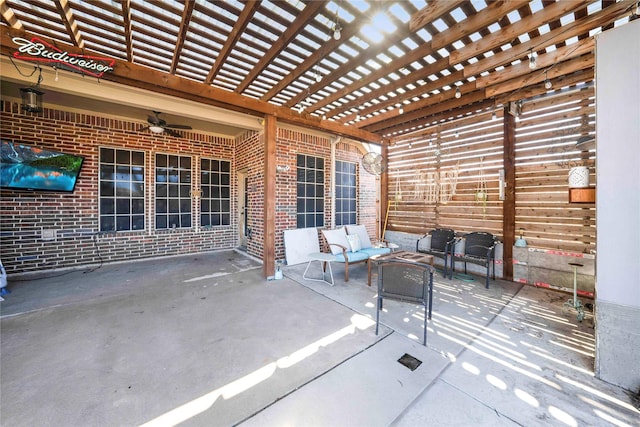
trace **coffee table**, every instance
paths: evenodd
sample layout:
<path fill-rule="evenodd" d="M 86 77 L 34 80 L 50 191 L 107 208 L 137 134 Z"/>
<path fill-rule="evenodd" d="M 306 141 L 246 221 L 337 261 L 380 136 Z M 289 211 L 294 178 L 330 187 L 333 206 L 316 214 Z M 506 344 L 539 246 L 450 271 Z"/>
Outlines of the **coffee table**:
<path fill-rule="evenodd" d="M 370 256 L 368 264 L 368 286 L 371 286 L 372 264 L 376 265 L 383 260 L 393 260 L 423 264 L 427 264 L 433 267 L 434 256 L 427 254 L 401 250 L 402 251 L 397 251 L 386 254 Z"/>

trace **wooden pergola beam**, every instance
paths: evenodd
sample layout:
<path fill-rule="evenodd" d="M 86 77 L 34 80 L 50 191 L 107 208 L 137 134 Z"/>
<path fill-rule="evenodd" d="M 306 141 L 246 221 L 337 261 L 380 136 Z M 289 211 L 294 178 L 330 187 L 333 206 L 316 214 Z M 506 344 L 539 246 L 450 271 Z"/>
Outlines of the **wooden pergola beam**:
<path fill-rule="evenodd" d="M 122 8 L 124 38 L 125 40 L 126 57 L 128 62 L 133 62 L 133 51 L 132 28 L 131 11 L 130 0 L 120 0 L 121 10 Z"/>
<path fill-rule="evenodd" d="M 495 1 L 489 3 L 487 7 L 476 14 L 465 19 L 444 31 L 434 35 L 431 41 L 432 47 L 435 50 L 439 49 L 488 26 L 495 22 L 498 22 L 503 16 L 520 7 L 529 3 L 527 0 L 512 0 L 503 2 Z"/>
<path fill-rule="evenodd" d="M 351 126 L 345 126 L 336 122 L 324 121 L 312 116 L 297 113 L 288 108 L 275 105 L 221 89 L 185 78 L 159 71 L 121 60 L 115 60 L 114 71 L 103 75 L 102 79 L 110 81 L 196 101 L 235 111 L 261 116 L 267 114 L 273 115 L 280 121 L 327 132 L 361 141 L 381 144 L 382 139 L 379 135 Z M 35 36 L 24 31 L 8 29 L 0 34 L 1 38 L 2 54 L 9 56 L 16 52 L 16 47 L 12 41 L 13 36 L 29 39 Z M 98 56 L 102 56 L 97 53 L 79 49 L 73 46 L 39 37 L 49 43 L 71 53 Z"/>
<path fill-rule="evenodd" d="M 503 28 L 499 31 L 485 35 L 475 43 L 464 46 L 450 53 L 450 59 L 451 63 L 460 63 L 485 52 L 490 51 L 503 45 L 508 42 L 512 41 L 522 34 L 535 30 L 546 23 L 565 15 L 585 5 L 581 2 L 573 1 L 561 1 L 545 7 L 541 12 L 524 17 L 519 21 Z"/>
<path fill-rule="evenodd" d="M 368 123 L 369 119 L 363 120 L 362 127 L 370 131 L 380 133 L 388 133 L 387 129 L 394 126 L 403 125 L 413 122 L 424 122 L 424 118 L 434 114 L 455 109 L 471 104 L 485 100 L 485 96 L 484 89 L 466 93 L 460 98 L 455 98 L 453 94 L 448 93 L 440 94 L 434 96 L 418 102 L 422 107 L 400 115 L 397 109 L 384 113 L 386 119 L 377 121 L 372 124 Z M 430 98 L 437 98 L 436 102 L 431 102 Z"/>
<path fill-rule="evenodd" d="M 539 84 L 529 86 L 516 92 L 510 92 L 500 95 L 495 98 L 496 105 L 503 104 L 510 102 L 533 97 L 547 93 L 550 90 L 545 88 L 544 83 L 537 83 Z M 550 80 L 555 88 L 569 86 L 592 81 L 594 78 L 594 68 L 590 68 L 568 75 L 563 76 L 559 78 Z"/>
<path fill-rule="evenodd" d="M 177 38 L 176 43 L 173 54 L 172 62 L 170 70 L 170 74 L 175 74 L 177 67 L 187 34 L 188 29 L 191 18 L 195 5 L 195 1 L 191 1 L 187 0 L 184 5 L 180 27 Z"/>
<path fill-rule="evenodd" d="M 423 9 L 413 15 L 409 24 L 409 32 L 415 31 L 432 22 L 464 3 L 463 1 L 453 0 L 452 1 L 432 2 Z M 326 97 L 317 103 L 313 105 L 313 110 L 317 110 L 369 84 L 387 76 L 390 71 L 388 68 L 383 67 L 371 73 L 367 76 L 340 90 Z M 422 58 L 434 50 L 430 40 L 418 48 L 410 51 L 402 57 L 397 59 L 393 63 L 396 71 L 397 71 Z M 321 85 L 311 87 L 316 91 L 336 80 L 343 75 L 351 71 L 352 66 L 345 64 L 338 70 L 332 73 L 331 81 L 322 80 Z M 419 74 L 410 73 L 414 76 L 413 83 L 424 78 L 424 71 Z M 438 61 L 437 64 L 444 64 L 439 70 L 433 71 L 433 67 L 426 67 L 432 72 L 438 72 L 445 68 L 444 63 Z M 373 98 L 370 93 L 360 101 L 364 103 Z M 352 106 L 342 106 L 339 111 L 341 112 L 352 108 Z M 390 41 L 395 41 L 395 38 Z"/>
<path fill-rule="evenodd" d="M 523 76 L 539 74 L 546 74 L 556 77 L 562 74 L 558 72 L 556 65 L 568 60 L 594 51 L 595 47 L 595 41 L 592 37 L 578 42 L 578 43 L 558 48 L 554 51 L 537 56 L 536 61 L 537 65 L 536 70 L 531 70 L 528 62 L 524 61 L 518 64 L 507 68 L 499 73 L 493 73 L 486 76 L 482 76 L 476 79 L 476 85 L 478 88 L 491 86 Z"/>
<path fill-rule="evenodd" d="M 305 4 L 305 8 L 287 28 L 283 33 L 280 38 L 273 43 L 271 47 L 263 56 L 260 60 L 261 66 L 255 66 L 251 71 L 236 88 L 235 92 L 242 93 L 263 71 L 265 67 L 269 65 L 272 61 L 305 27 L 309 22 L 314 20 L 316 13 L 326 5 L 326 1 L 317 0 Z"/>
<path fill-rule="evenodd" d="M 0 0 L 0 14 L 7 25 L 14 29 L 19 30 L 23 30 L 24 28 L 22 22 L 18 19 L 13 11 L 7 4 L 6 0 Z"/>
<path fill-rule="evenodd" d="M 548 46 L 563 42 L 568 39 L 588 32 L 595 27 L 604 25 L 617 19 L 627 10 L 629 5 L 625 2 L 621 2 L 612 5 L 579 21 L 574 22 L 572 26 L 562 26 L 545 34 L 530 40 L 524 43 L 517 44 L 506 50 L 472 64 L 467 65 L 464 69 L 464 73 L 465 77 L 476 76 L 485 71 L 491 70 L 501 65 L 514 61 L 543 46 Z"/>
<path fill-rule="evenodd" d="M 243 31 L 249 24 L 252 17 L 260 6 L 260 1 L 254 0 L 250 0 L 245 3 L 245 7 L 240 14 L 224 45 L 221 49 L 204 82 L 206 84 L 211 84 L 222 67 L 228 56 L 242 35 Z"/>
<path fill-rule="evenodd" d="M 82 38 L 72 11 L 69 5 L 68 0 L 54 0 L 54 3 L 59 13 L 64 24 L 68 34 L 74 45 L 80 48 L 84 48 L 84 42 Z"/>
<path fill-rule="evenodd" d="M 593 69 L 595 64 L 595 58 L 593 54 L 586 54 L 555 65 L 546 74 L 543 72 L 531 73 L 487 87 L 485 92 L 487 97 L 491 98 L 504 93 L 515 92 L 527 87 L 532 86 L 545 81 L 545 77 L 551 79 L 565 75 L 570 75 L 578 71 L 586 69 Z"/>
<path fill-rule="evenodd" d="M 371 46 L 358 57 L 360 63 L 365 63 L 369 60 L 372 60 L 382 53 L 387 53 L 389 45 L 400 42 L 409 35 L 406 25 L 404 28 L 398 30 L 386 41 L 390 44 L 375 46 Z M 343 64 L 326 76 L 324 76 L 320 82 L 313 83 L 309 88 L 309 93 L 314 93 L 330 85 L 344 76 L 353 71 L 354 67 L 352 63 L 348 62 Z M 289 100 L 285 105 L 291 107 L 295 105 L 299 102 L 306 96 L 306 92 L 301 92 Z M 343 89 L 347 94 L 353 92 L 351 87 Z M 319 106 L 313 105 L 313 109 L 316 110 L 327 104 Z M 372 97 L 368 94 L 365 98 L 369 99 Z M 343 91 L 338 91 L 342 93 Z"/>
<path fill-rule="evenodd" d="M 427 83 L 412 90 L 407 91 L 403 94 L 390 99 L 384 102 L 378 103 L 373 106 L 360 110 L 359 113 L 364 116 L 381 110 L 387 108 L 393 107 L 400 102 L 403 106 L 406 113 L 420 107 L 417 106 L 416 101 L 405 103 L 402 102 L 417 97 L 422 99 L 422 95 L 443 87 L 454 83 L 462 78 L 462 71 L 457 71 L 447 76 L 441 78 Z M 385 87 L 373 92 L 378 96 L 391 91 L 399 87 L 403 87 L 405 84 L 402 79 L 394 83 L 394 88 Z M 348 109 L 342 108 L 334 110 L 336 115 Z M 353 119 L 347 116 L 339 121 L 343 123 Z M 406 79 L 409 80 L 411 76 L 407 76 Z"/>
<path fill-rule="evenodd" d="M 261 100 L 268 101 L 291 84 L 294 81 L 311 68 L 324 57 L 327 53 L 332 51 L 338 47 L 342 42 L 341 40 L 336 40 L 333 38 L 329 38 L 323 47 L 312 53 L 304 62 L 299 65 L 277 84 L 272 87 L 266 94 L 261 97 Z M 353 23 L 343 27 L 341 34 L 341 39 L 347 39 L 351 37 L 355 34 L 360 31 L 360 25 Z"/>
<path fill-rule="evenodd" d="M 416 32 L 426 25 L 431 23 L 459 6 L 465 2 L 461 0 L 451 0 L 449 1 L 437 1 L 429 2 L 427 6 L 412 15 L 409 24 L 409 30 L 412 32 Z"/>

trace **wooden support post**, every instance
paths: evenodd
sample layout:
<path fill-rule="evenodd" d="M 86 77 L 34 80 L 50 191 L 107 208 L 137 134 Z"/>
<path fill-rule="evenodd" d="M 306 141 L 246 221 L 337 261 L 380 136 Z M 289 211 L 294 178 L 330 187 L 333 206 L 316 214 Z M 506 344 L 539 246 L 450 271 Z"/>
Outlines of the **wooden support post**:
<path fill-rule="evenodd" d="M 506 280 L 513 280 L 513 245 L 515 241 L 515 222 L 516 218 L 515 201 L 515 117 L 508 112 L 508 105 L 504 109 L 504 136 L 503 145 L 504 157 L 503 162 L 505 173 L 505 198 L 503 202 L 503 278 Z"/>
<path fill-rule="evenodd" d="M 266 115 L 264 129 L 264 155 L 265 159 L 264 164 L 264 203 L 263 222 L 264 226 L 263 249 L 263 273 L 266 278 L 274 276 L 275 270 L 275 216 L 276 194 L 276 118 L 272 115 Z"/>

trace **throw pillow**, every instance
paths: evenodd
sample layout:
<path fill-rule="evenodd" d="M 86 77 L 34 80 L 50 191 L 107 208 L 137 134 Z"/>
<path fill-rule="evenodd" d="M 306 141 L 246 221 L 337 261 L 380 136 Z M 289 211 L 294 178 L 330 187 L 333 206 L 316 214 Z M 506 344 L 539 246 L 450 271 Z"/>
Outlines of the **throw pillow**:
<path fill-rule="evenodd" d="M 356 235 L 348 235 L 346 236 L 351 250 L 351 252 L 357 252 L 362 249 L 361 242 L 359 237 L 356 233 Z"/>
<path fill-rule="evenodd" d="M 365 226 L 363 225 L 347 225 L 347 230 L 348 234 L 357 234 L 360 240 L 362 249 L 372 248 L 372 243 L 369 236 Z"/>

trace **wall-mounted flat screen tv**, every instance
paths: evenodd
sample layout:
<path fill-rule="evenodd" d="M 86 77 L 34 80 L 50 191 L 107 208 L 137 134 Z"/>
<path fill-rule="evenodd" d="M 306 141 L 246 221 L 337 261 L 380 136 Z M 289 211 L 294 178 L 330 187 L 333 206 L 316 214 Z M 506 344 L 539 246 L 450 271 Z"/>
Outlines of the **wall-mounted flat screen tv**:
<path fill-rule="evenodd" d="M 65 192 L 73 192 L 83 163 L 83 157 L 43 149 L 21 143 L 2 140 L 0 148 L 0 186 L 13 189 L 54 191 Z"/>

